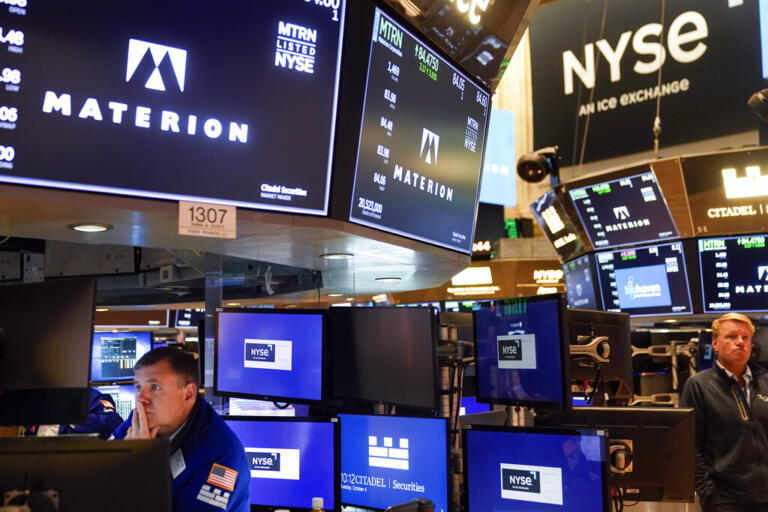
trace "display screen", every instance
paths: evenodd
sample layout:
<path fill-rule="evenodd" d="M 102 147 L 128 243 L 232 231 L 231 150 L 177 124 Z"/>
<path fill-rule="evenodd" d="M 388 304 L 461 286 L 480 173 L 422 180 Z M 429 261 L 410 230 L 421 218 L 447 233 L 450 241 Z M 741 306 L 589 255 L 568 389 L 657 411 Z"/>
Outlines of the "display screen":
<path fill-rule="evenodd" d="M 74 10 L 71 3 L 52 0 L 35 0 L 25 9 L 9 10 L 4 19 L 0 48 L 5 53 L 3 77 L 5 94 L 0 130 L 0 181 L 175 200 L 197 200 L 255 208 L 317 214 L 326 214 L 337 96 L 344 1 L 324 2 L 231 0 L 224 6 L 213 0 L 181 2 L 146 0 L 118 3 L 82 0 Z"/>
<path fill-rule="evenodd" d="M 600 289 L 602 297 L 603 307 L 606 311 L 623 311 L 635 316 L 644 316 L 668 314 L 685 314 L 692 313 L 689 287 L 682 242 L 663 244 L 596 254 Z"/>
<path fill-rule="evenodd" d="M 469 253 L 472 247 L 474 220 L 490 106 L 490 96 L 469 78 L 392 18 L 377 8 L 374 19 L 363 116 L 350 214 L 351 221 Z"/>
<path fill-rule="evenodd" d="M 335 435 L 336 423 L 330 421 L 227 419 L 226 423 L 238 437 L 244 447 L 251 471 L 250 501 L 252 505 L 268 507 L 287 507 L 310 510 L 313 497 L 322 497 L 325 510 L 336 510 L 335 494 L 336 462 Z"/>
<path fill-rule="evenodd" d="M 582 254 L 586 251 L 585 243 L 586 237 L 581 227 L 577 225 L 578 221 L 573 219 L 567 214 L 562 193 L 562 186 L 548 191 L 531 204 L 531 209 L 540 226 L 554 247 L 561 259 L 566 260 Z"/>
<path fill-rule="evenodd" d="M 478 403 L 476 397 L 462 397 L 459 414 L 462 415 L 474 414 L 478 413 L 489 412 L 491 409 L 490 405 L 486 403 Z"/>
<path fill-rule="evenodd" d="M 329 333 L 333 363 L 333 394 L 335 398 L 353 401 L 378 402 L 429 409 L 437 409 L 437 363 L 434 316 L 432 308 L 411 307 L 397 308 L 376 307 L 372 308 L 332 308 L 329 313 L 330 323 Z"/>
<path fill-rule="evenodd" d="M 768 237 L 760 235 L 736 237 L 699 239 L 698 244 L 704 305 L 704 313 L 714 313 L 724 311 L 768 311 L 768 248 L 765 243 Z"/>
<path fill-rule="evenodd" d="M 594 511 L 608 511 L 607 505 L 606 444 L 605 434 L 593 431 L 556 432 L 521 430 L 480 430 L 475 428 L 466 430 L 464 441 L 468 512 L 504 511 L 569 512 Z"/>
<path fill-rule="evenodd" d="M 639 174 L 568 191 L 595 250 L 599 249 L 637 243 L 648 242 L 677 237 L 678 233 L 653 172 Z"/>
<path fill-rule="evenodd" d="M 322 400 L 323 338 L 324 315 L 321 311 L 306 310 L 294 313 L 280 312 L 217 312 L 215 383 L 217 392 L 266 399 L 306 400 Z"/>
<path fill-rule="evenodd" d="M 563 265 L 563 269 L 568 307 L 572 308 L 591 309 L 599 309 L 596 296 L 596 289 L 590 255 L 584 255 Z"/>
<path fill-rule="evenodd" d="M 276 416 L 283 417 L 308 416 L 308 406 L 304 405 L 290 404 L 284 407 L 285 404 L 277 404 L 273 401 L 267 401 L 229 397 L 229 415 L 234 416 Z"/>
<path fill-rule="evenodd" d="M 136 391 L 133 384 L 126 384 L 123 385 L 94 386 L 98 391 L 105 394 L 109 394 L 112 398 L 116 406 L 116 412 L 125 420 L 127 420 L 131 412 L 135 407 L 135 401 Z"/>
<path fill-rule="evenodd" d="M 341 422 L 341 503 L 353 506 L 380 509 L 421 497 L 430 499 L 435 505 L 434 512 L 448 512 L 448 491 L 447 424 L 444 418 L 415 418 L 388 416 L 371 416 L 339 415 Z"/>
<path fill-rule="evenodd" d="M 105 382 L 127 380 L 132 380 L 134 376 L 134 366 L 141 357 L 151 350 L 152 332 L 127 332 L 121 333 L 103 332 L 94 334 L 92 340 L 91 381 L 98 382 Z"/>
<path fill-rule="evenodd" d="M 507 403 L 563 405 L 565 398 L 565 387 L 562 354 L 564 344 L 562 328 L 563 301 L 558 295 L 551 298 L 541 298 L 537 297 L 488 302 L 474 312 L 477 385 L 477 396 L 479 400 Z"/>
<path fill-rule="evenodd" d="M 205 309 L 184 309 L 175 311 L 174 328 L 197 328 L 200 321 L 205 319 Z"/>

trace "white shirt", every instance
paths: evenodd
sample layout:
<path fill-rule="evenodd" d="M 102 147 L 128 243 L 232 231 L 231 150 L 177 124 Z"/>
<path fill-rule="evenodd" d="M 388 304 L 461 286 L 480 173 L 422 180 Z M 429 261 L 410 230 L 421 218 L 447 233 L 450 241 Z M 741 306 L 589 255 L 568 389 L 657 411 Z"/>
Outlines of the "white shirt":
<path fill-rule="evenodd" d="M 753 377 L 750 367 L 747 364 L 743 376 L 742 375 L 745 385 L 741 389 L 745 394 L 747 406 L 749 406 L 751 398 L 750 383 Z M 738 384 L 738 380 L 734 374 L 728 370 L 718 361 L 716 361 L 717 366 L 725 371 L 726 374 Z"/>

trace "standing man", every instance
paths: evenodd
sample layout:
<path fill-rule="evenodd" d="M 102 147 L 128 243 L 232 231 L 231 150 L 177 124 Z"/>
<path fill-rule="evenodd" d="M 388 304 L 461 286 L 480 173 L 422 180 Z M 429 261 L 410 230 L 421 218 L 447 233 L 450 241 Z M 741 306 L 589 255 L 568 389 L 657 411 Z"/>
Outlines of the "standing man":
<path fill-rule="evenodd" d="M 732 512 L 768 510 L 768 373 L 760 367 L 749 362 L 755 328 L 747 316 L 737 313 L 728 313 L 712 322 L 712 347 L 718 358 L 713 368 L 696 374 L 686 382 L 681 399 L 681 407 L 693 407 L 696 412 L 696 465 L 695 469 L 696 489 L 705 512 Z"/>
<path fill-rule="evenodd" d="M 148 352 L 135 365 L 136 406 L 129 419 L 117 428 L 113 434 L 114 439 L 143 439 L 162 437 L 170 439 L 170 469 L 172 477 L 171 493 L 174 512 L 198 512 L 223 510 L 241 512 L 249 512 L 250 470 L 244 448 L 236 436 L 206 401 L 198 395 L 199 372 L 197 361 L 192 354 L 169 347 L 164 347 Z"/>

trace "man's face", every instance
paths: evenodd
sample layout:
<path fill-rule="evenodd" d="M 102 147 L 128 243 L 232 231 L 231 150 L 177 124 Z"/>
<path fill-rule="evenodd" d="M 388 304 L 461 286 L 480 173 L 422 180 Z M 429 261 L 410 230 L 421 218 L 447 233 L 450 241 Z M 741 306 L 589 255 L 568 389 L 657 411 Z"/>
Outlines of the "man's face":
<path fill-rule="evenodd" d="M 713 348 L 717 353 L 718 360 L 727 368 L 732 371 L 732 368 L 739 369 L 743 368 L 749 359 L 751 354 L 752 344 L 752 336 L 749 327 L 746 323 L 735 320 L 726 320 L 719 323 L 718 335 L 712 342 Z"/>
<path fill-rule="evenodd" d="M 167 437 L 180 427 L 186 419 L 195 403 L 197 393 L 196 386 L 191 383 L 184 385 L 177 375 L 172 371 L 171 367 L 167 361 L 161 361 L 153 365 L 136 370 L 134 380 L 136 391 L 136 400 L 141 403 L 145 410 L 149 428 L 159 427 L 158 434 L 163 437 Z"/>

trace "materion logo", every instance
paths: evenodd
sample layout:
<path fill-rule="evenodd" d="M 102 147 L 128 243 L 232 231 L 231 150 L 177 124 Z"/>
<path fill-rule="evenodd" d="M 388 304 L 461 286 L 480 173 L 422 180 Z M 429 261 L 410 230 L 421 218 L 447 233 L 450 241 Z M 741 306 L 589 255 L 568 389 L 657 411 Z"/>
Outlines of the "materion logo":
<path fill-rule="evenodd" d="M 244 368 L 251 368 L 291 371 L 292 367 L 292 340 L 247 339 L 246 339 L 244 341 Z"/>
<path fill-rule="evenodd" d="M 252 478 L 261 478 L 287 480 L 300 480 L 300 449 L 294 449 L 253 447 L 246 447 L 245 450 Z"/>
<path fill-rule="evenodd" d="M 613 208 L 614 217 L 615 216 L 617 220 L 624 220 L 628 219 L 630 215 L 629 216 L 628 208 L 625 206 L 621 206 Z"/>
<path fill-rule="evenodd" d="M 661 285 L 657 284 L 643 285 L 635 283 L 634 277 L 630 276 L 624 287 L 625 294 L 632 300 L 639 298 L 648 298 L 661 297 L 662 293 Z"/>
<path fill-rule="evenodd" d="M 767 282 L 768 280 L 768 266 L 758 266 L 758 277 L 761 282 Z"/>
<path fill-rule="evenodd" d="M 440 136 L 426 128 L 423 128 L 420 151 L 420 158 L 423 158 L 427 164 L 437 164 Z"/>
<path fill-rule="evenodd" d="M 375 436 L 369 436 L 369 444 L 368 448 L 369 454 L 369 466 L 392 469 L 405 470 L 409 470 L 409 440 L 406 438 L 398 438 L 398 447 L 394 447 L 394 439 L 391 437 L 383 437 L 381 446 L 379 443 L 379 437 Z"/>
<path fill-rule="evenodd" d="M 546 467 L 501 463 L 500 467 L 501 479 L 501 495 L 503 499 L 563 505 L 562 469 L 558 467 Z"/>
<path fill-rule="evenodd" d="M 126 72 L 126 82 L 130 82 L 143 62 L 151 60 L 153 68 L 144 85 L 148 89 L 166 92 L 166 83 L 159 68 L 166 57 L 181 92 L 184 91 L 186 68 L 187 50 L 136 39 L 130 39 L 129 42 Z M 146 64 L 142 69 L 149 68 Z"/>

